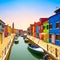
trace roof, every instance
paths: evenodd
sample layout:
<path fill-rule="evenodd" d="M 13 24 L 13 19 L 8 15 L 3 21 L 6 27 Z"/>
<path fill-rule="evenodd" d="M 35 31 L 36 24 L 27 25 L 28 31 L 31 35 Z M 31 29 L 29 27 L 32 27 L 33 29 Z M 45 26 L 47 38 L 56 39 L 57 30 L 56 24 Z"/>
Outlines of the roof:
<path fill-rule="evenodd" d="M 36 25 L 40 26 L 41 24 L 41 22 L 37 22 Z"/>
<path fill-rule="evenodd" d="M 41 18 L 39 19 L 42 24 L 50 19 L 47 18 Z"/>
<path fill-rule="evenodd" d="M 52 17 L 60 15 L 60 13 L 56 14 L 55 14 L 49 17 L 49 21 L 51 17 L 52 19 Z"/>
<path fill-rule="evenodd" d="M 60 13 L 60 8 L 54 11 L 56 14 L 59 13 Z"/>
<path fill-rule="evenodd" d="M 6 23 L 3 22 L 0 18 L 0 23 L 1 21 L 4 25 Z"/>
<path fill-rule="evenodd" d="M 30 24 L 30 26 L 34 26 L 34 24 Z"/>

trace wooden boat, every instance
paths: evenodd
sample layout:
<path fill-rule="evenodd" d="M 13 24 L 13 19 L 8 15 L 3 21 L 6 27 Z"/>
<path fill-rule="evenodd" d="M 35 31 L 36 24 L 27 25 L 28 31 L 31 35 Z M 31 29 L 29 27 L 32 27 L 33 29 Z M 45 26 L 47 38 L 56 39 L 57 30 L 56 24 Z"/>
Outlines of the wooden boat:
<path fill-rule="evenodd" d="M 34 53 L 39 54 L 43 54 L 44 52 L 44 50 L 40 47 L 38 46 L 34 46 L 30 44 L 29 43 L 28 48 L 34 52 Z"/>

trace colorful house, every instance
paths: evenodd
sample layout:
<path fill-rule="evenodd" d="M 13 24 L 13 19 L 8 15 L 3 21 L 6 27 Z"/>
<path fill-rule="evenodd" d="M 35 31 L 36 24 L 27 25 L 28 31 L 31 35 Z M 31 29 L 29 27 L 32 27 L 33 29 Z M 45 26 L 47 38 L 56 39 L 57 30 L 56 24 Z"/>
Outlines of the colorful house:
<path fill-rule="evenodd" d="M 40 22 L 37 22 L 36 25 L 36 37 L 39 38 L 39 32 L 40 26 Z"/>
<path fill-rule="evenodd" d="M 49 18 L 40 18 L 40 22 L 41 22 L 39 35 L 41 40 L 43 40 L 47 42 L 48 42 L 49 33 L 48 35 L 49 32 L 49 28 L 48 30 L 49 27 L 48 24 L 49 26 L 48 19 Z"/>
<path fill-rule="evenodd" d="M 8 35 L 8 25 L 5 25 L 4 28 L 4 37 L 7 37 Z"/>
<path fill-rule="evenodd" d="M 33 32 L 33 36 L 36 37 L 36 22 L 34 22 L 34 27 Z"/>
<path fill-rule="evenodd" d="M 44 39 L 45 42 L 49 42 L 49 22 L 47 17 L 45 22 L 43 22 L 43 27 Z"/>
<path fill-rule="evenodd" d="M 49 32 L 50 34 L 49 33 L 50 37 L 49 35 L 50 39 L 50 43 L 52 43 L 60 46 L 60 9 L 59 9 L 55 11 L 56 14 L 50 17 L 49 20 Z"/>
<path fill-rule="evenodd" d="M 5 23 L 1 20 L 0 21 L 0 43 L 1 45 L 4 39 L 4 27 Z"/>
<path fill-rule="evenodd" d="M 31 35 L 30 28 L 31 27 L 28 27 L 27 32 L 28 35 Z"/>
<path fill-rule="evenodd" d="M 33 24 L 30 24 L 31 34 L 33 37 Z"/>
<path fill-rule="evenodd" d="M 11 35 L 12 31 L 11 26 L 8 26 L 8 35 Z"/>

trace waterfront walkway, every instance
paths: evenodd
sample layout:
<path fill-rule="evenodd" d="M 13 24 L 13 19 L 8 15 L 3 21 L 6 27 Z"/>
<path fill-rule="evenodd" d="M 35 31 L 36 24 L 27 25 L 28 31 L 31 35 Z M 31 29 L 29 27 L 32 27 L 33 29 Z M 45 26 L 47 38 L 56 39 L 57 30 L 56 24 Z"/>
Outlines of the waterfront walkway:
<path fill-rule="evenodd" d="M 54 60 L 60 60 L 60 46 L 57 46 L 53 44 L 47 43 L 39 39 L 32 36 L 27 35 L 29 36 L 27 36 L 29 39 L 30 40 L 38 45 L 44 49 L 46 53 L 47 52 Z"/>
<path fill-rule="evenodd" d="M 3 43 L 1 44 L 0 45 L 0 60 L 7 60 L 7 56 L 9 52 L 11 46 L 13 42 L 14 36 L 16 35 L 12 34 L 11 35 L 5 38 Z"/>

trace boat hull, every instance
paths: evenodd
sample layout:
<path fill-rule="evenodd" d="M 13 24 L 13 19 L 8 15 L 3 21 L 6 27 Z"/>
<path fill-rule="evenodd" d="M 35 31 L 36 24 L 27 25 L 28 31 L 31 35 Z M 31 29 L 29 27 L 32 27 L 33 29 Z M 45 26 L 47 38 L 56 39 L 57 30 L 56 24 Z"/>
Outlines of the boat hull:
<path fill-rule="evenodd" d="M 43 54 L 45 53 L 41 51 L 33 50 L 36 48 L 33 48 L 30 46 L 27 47 L 34 53 L 39 54 Z"/>

